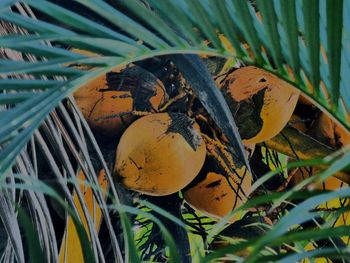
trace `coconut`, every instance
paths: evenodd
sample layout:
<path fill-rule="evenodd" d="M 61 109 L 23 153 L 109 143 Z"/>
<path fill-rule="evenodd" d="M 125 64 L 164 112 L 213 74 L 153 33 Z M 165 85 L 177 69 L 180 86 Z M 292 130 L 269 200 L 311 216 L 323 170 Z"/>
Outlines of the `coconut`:
<path fill-rule="evenodd" d="M 202 167 L 206 156 L 206 147 L 201 135 L 198 124 L 184 114 L 178 113 L 159 113 L 146 116 L 139 119 L 129 126 L 122 136 L 118 145 L 114 170 L 114 174 L 121 180 L 125 187 L 145 194 L 159 196 L 172 194 L 182 189 L 194 179 Z"/>

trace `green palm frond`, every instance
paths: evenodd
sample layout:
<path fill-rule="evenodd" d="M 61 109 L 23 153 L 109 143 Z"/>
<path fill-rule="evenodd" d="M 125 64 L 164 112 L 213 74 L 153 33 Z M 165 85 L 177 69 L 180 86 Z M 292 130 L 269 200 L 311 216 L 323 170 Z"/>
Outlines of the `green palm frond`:
<path fill-rule="evenodd" d="M 85 194 L 80 190 L 82 182 L 91 188 L 97 203 L 102 212 L 102 216 L 106 226 L 106 233 L 102 238 L 108 237 L 111 242 L 111 249 L 115 260 L 123 261 L 119 238 L 114 230 L 115 222 L 112 223 L 106 201 L 103 197 L 97 181 L 97 174 L 101 169 L 105 169 L 110 187 L 110 196 L 117 205 L 119 198 L 106 162 L 86 122 L 75 104 L 74 100 L 69 100 L 69 106 L 61 104 L 47 117 L 17 158 L 13 173 L 3 175 L 1 183 L 2 190 L 0 207 L 2 221 L 1 230 L 5 230 L 7 237 L 0 240 L 2 242 L 7 239 L 11 245 L 9 249 L 18 262 L 24 262 L 24 251 L 28 251 L 26 244 L 37 246 L 41 249 L 43 262 L 57 262 L 59 249 L 63 232 L 57 234 L 57 227 L 64 225 L 67 210 L 74 219 L 76 224 L 80 224 L 80 235 L 87 249 L 83 251 L 85 259 L 91 259 L 85 262 L 95 262 L 95 257 L 104 257 L 101 248 L 101 238 L 95 228 L 94 224 L 95 218 L 88 213 L 85 202 L 81 202 L 82 213 L 78 212 L 76 204 L 73 199 L 72 188 L 81 200 Z M 29 221 L 35 228 L 38 234 L 39 244 L 35 244 L 35 240 L 21 236 L 19 229 L 22 225 L 21 218 L 16 216 L 16 210 L 21 209 L 28 213 Z M 84 182 L 76 180 L 76 170 L 82 170 L 88 179 Z M 82 226 L 82 214 L 87 222 L 86 234 Z M 87 233 L 93 238 L 87 239 Z M 92 254 L 93 250 L 97 254 Z"/>

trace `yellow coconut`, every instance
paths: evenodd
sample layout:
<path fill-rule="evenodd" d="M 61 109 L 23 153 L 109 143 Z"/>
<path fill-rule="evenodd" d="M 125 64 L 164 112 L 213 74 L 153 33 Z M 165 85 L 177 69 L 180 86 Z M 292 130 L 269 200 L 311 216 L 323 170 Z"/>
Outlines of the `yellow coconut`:
<path fill-rule="evenodd" d="M 188 188 L 184 190 L 184 198 L 189 205 L 203 214 L 213 218 L 219 219 L 229 214 L 234 209 L 242 205 L 246 201 L 248 196 L 249 196 L 252 183 L 252 177 L 245 167 L 237 164 L 234 172 L 229 178 L 219 166 L 216 160 L 212 157 L 208 157 L 206 162 L 198 177 L 190 184 Z M 234 216 L 230 221 L 234 221 L 238 218 Z"/>
<path fill-rule="evenodd" d="M 240 133 L 245 143 L 258 143 L 270 139 L 279 133 L 285 126 L 291 117 L 297 103 L 299 96 L 299 91 L 287 82 L 264 70 L 252 66 L 248 66 L 236 70 L 229 74 L 220 84 L 223 94 L 226 99 L 236 121 Z"/>
<path fill-rule="evenodd" d="M 159 113 L 146 116 L 139 119 L 129 126 L 122 136 L 118 145 L 114 170 L 115 175 L 119 177 L 124 185 L 128 188 L 145 194 L 159 196 L 172 194 L 182 189 L 194 179 L 202 167 L 206 156 L 206 149 L 205 144 L 201 136 L 198 124 L 184 114 L 178 113 Z"/>
<path fill-rule="evenodd" d="M 135 118 L 130 112 L 134 110 L 143 111 L 155 111 L 163 102 L 165 98 L 165 89 L 161 81 L 150 73 L 138 67 L 133 67 L 124 69 L 121 71 L 115 71 L 104 74 L 93 80 L 88 82 L 74 93 L 74 97 L 80 109 L 87 120 L 92 130 L 96 131 L 104 135 L 111 136 L 119 136 L 125 129 Z"/>

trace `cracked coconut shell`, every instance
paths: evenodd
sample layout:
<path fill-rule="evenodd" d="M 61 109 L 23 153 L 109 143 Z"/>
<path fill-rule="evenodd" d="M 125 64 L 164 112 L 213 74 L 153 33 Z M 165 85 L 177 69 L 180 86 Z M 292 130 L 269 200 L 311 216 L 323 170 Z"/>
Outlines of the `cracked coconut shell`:
<path fill-rule="evenodd" d="M 74 93 L 74 97 L 79 107 L 91 128 L 93 130 L 103 135 L 114 137 L 120 135 L 135 118 L 130 111 L 145 111 L 154 112 L 164 102 L 165 96 L 165 89 L 160 80 L 150 73 L 139 67 L 135 66 L 126 68 L 121 71 L 112 71 L 102 75 L 95 79 L 88 82 Z"/>
<path fill-rule="evenodd" d="M 228 74 L 226 78 L 219 83 L 222 92 L 227 102 L 234 117 L 244 143 L 260 143 L 273 137 L 279 133 L 285 126 L 291 117 L 297 103 L 299 96 L 299 91 L 288 83 L 274 75 L 266 71 L 253 66 L 249 66 L 240 68 Z"/>
<path fill-rule="evenodd" d="M 114 171 L 115 176 L 121 180 L 125 187 L 145 194 L 157 196 L 168 195 L 176 192 L 182 189 L 194 179 L 202 167 L 206 156 L 206 148 L 205 143 L 201 136 L 198 124 L 184 114 L 178 113 L 160 113 L 148 115 L 137 120 L 127 128 L 120 140 L 117 150 Z"/>

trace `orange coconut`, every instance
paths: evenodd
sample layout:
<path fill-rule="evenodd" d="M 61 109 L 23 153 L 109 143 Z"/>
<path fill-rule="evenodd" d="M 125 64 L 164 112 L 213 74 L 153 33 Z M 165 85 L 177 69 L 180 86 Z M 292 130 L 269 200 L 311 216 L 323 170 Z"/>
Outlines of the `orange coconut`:
<path fill-rule="evenodd" d="M 212 157 L 208 157 L 206 163 L 198 176 L 184 191 L 184 198 L 189 205 L 203 214 L 215 219 L 219 219 L 229 214 L 234 209 L 240 206 L 246 201 L 248 196 L 249 196 L 252 182 L 252 177 L 245 167 L 240 165 L 236 165 L 234 173 L 229 177 L 226 174 L 218 164 L 216 160 Z M 234 216 L 230 221 L 234 221 L 238 218 Z"/>
<path fill-rule="evenodd" d="M 323 143 L 336 149 L 346 146 L 350 144 L 350 133 L 345 129 L 341 126 L 336 124 L 332 119 L 328 117 L 325 113 L 321 112 L 317 119 L 313 123 L 310 129 L 306 133 L 312 136 L 319 141 Z M 295 185 L 299 183 L 306 178 L 314 174 L 321 172 L 321 170 L 317 168 L 308 168 L 303 167 L 292 170 L 293 176 L 291 180 L 292 184 Z M 332 176 L 327 178 L 324 182 L 315 185 L 316 188 L 320 190 L 334 190 L 338 189 L 344 185 L 342 181 Z"/>
<path fill-rule="evenodd" d="M 251 66 L 238 69 L 227 75 L 225 79 L 220 82 L 222 92 L 227 101 L 229 106 L 236 121 L 240 133 L 245 143 L 258 143 L 270 139 L 279 133 L 285 126 L 292 115 L 298 100 L 300 92 L 290 84 L 270 73 L 264 70 Z"/>
<path fill-rule="evenodd" d="M 159 196 L 172 194 L 182 189 L 194 179 L 202 167 L 206 156 L 206 149 L 205 144 L 201 136 L 198 124 L 184 114 L 178 113 L 160 113 L 148 115 L 137 120 L 128 127 L 122 136 L 118 145 L 114 170 L 115 175 L 119 177 L 124 185 L 128 188 L 145 194 Z"/>
<path fill-rule="evenodd" d="M 317 139 L 324 143 L 336 148 L 340 148 L 346 146 L 350 144 L 350 133 L 345 129 L 341 126 L 336 124 L 331 118 L 327 116 L 327 114 L 322 112 L 312 125 L 311 129 L 309 133 Z"/>
<path fill-rule="evenodd" d="M 131 113 L 132 110 L 145 111 L 155 111 L 162 104 L 165 98 L 165 89 L 161 81 L 150 73 L 137 66 L 135 66 L 119 71 L 114 71 L 104 74 L 93 80 L 88 82 L 75 92 L 74 97 L 84 116 L 93 130 L 108 136 L 119 136 L 131 122 L 135 119 Z"/>
<path fill-rule="evenodd" d="M 298 184 L 305 179 L 315 174 L 322 172 L 322 170 L 315 168 L 300 167 L 291 171 L 292 175 L 291 181 L 292 185 L 296 185 Z M 329 190 L 327 191 L 339 189 L 345 185 L 346 185 L 344 182 L 332 176 L 327 178 L 324 182 L 318 183 L 314 185 L 316 189 L 321 190 Z"/>

